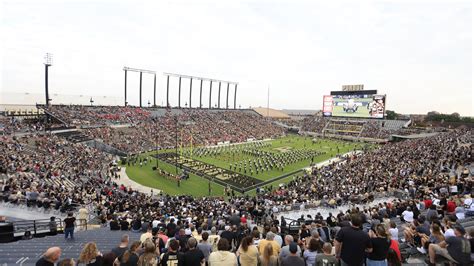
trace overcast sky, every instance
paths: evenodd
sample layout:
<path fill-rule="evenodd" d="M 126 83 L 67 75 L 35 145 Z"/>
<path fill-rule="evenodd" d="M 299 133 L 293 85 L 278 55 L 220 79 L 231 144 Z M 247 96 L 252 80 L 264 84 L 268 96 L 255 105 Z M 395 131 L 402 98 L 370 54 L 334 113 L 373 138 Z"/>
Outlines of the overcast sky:
<path fill-rule="evenodd" d="M 473 116 L 472 70 L 472 1 L 289 1 L 148 1 L 90 1 L 11 0 L 1 1 L 0 12 L 2 18 L 0 44 L 1 52 L 0 75 L 2 92 L 44 93 L 43 55 L 47 52 L 54 53 L 54 61 L 50 71 L 50 93 L 100 95 L 123 97 L 123 66 L 157 70 L 157 104 L 166 103 L 166 80 L 162 72 L 172 72 L 239 82 L 236 104 L 245 107 L 267 106 L 267 87 L 270 86 L 270 107 L 292 109 L 321 109 L 323 95 L 346 84 L 364 84 L 366 89 L 374 89 L 387 95 L 387 109 L 403 113 L 425 113 L 431 110 Z M 138 73 L 129 73 L 128 83 L 130 104 L 138 105 Z M 143 103 L 153 102 L 153 76 L 143 75 Z M 189 80 L 182 79 L 182 104 L 189 102 Z M 171 78 L 171 105 L 177 105 L 177 79 Z M 194 80 L 192 102 L 195 107 L 199 102 L 199 82 Z M 208 105 L 209 83 L 204 82 L 203 103 Z M 217 102 L 217 84 L 213 88 L 213 105 Z M 223 84 L 221 103 L 225 102 L 226 85 Z M 232 86 L 229 102 L 233 101 Z"/>

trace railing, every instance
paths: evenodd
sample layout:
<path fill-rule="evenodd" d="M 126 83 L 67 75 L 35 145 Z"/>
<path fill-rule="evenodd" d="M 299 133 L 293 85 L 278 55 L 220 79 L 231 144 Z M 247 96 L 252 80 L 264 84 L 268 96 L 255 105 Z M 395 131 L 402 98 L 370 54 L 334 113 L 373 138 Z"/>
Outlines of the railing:
<path fill-rule="evenodd" d="M 55 218 L 53 222 L 49 219 L 31 220 L 25 220 L 15 221 L 13 222 L 14 230 L 14 234 L 25 233 L 28 231 L 34 236 L 38 235 L 40 233 L 44 233 L 52 231 L 50 230 L 56 227 L 56 231 L 63 231 L 63 221 L 59 218 Z"/>
<path fill-rule="evenodd" d="M 32 237 L 43 236 L 49 234 L 55 234 L 64 232 L 64 221 L 60 218 L 56 218 L 53 220 L 49 219 L 27 220 L 21 220 L 17 221 L 7 222 L 6 225 L 10 224 L 13 225 L 13 231 L 7 231 L 3 230 L 0 233 L 0 240 L 4 240 L 6 239 L 11 241 L 20 237 Z M 80 228 L 86 230 L 88 229 L 88 220 L 77 220 L 75 227 Z M 6 241 L 0 241 L 1 243 Z"/>
<path fill-rule="evenodd" d="M 23 237 L 27 239 L 38 236 L 42 235 L 51 234 L 56 234 L 63 231 L 63 223 L 60 218 L 56 218 L 53 220 L 48 219 L 30 220 L 24 220 L 9 222 L 1 224 L 0 231 L 0 243 L 10 242 L 16 240 Z"/>

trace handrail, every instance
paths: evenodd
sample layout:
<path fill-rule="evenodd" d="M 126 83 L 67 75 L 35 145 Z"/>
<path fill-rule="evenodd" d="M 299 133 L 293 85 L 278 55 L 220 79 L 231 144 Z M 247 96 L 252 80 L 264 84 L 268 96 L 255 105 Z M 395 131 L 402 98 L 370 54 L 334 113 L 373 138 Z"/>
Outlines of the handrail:
<path fill-rule="evenodd" d="M 43 233 L 49 233 L 54 228 L 56 232 L 60 232 L 64 231 L 64 221 L 60 218 L 55 218 L 53 222 L 49 219 L 27 220 L 23 220 L 7 222 L 12 224 L 13 226 L 13 234 L 23 233 L 30 232 L 33 237 Z M 76 222 L 76 227 L 80 226 L 84 226 L 86 231 L 88 226 L 88 220 L 77 220 L 79 224 Z M 11 234 L 12 232 L 6 232 L 0 233 L 0 237 L 2 235 Z"/>
<path fill-rule="evenodd" d="M 25 233 L 28 231 L 34 236 L 40 234 L 39 230 L 44 232 L 45 230 L 50 231 L 51 227 L 52 224 L 50 224 L 51 220 L 49 219 L 39 219 L 37 220 L 27 220 L 15 221 L 9 222 L 14 225 L 13 226 L 14 230 L 13 231 L 14 234 L 21 233 Z M 56 229 L 57 231 L 61 231 L 64 229 L 63 226 L 63 221 L 59 218 L 55 218 L 54 223 L 55 221 Z M 9 234 L 12 232 L 9 232 L 5 233 L 0 233 L 0 235 L 3 234 Z"/>

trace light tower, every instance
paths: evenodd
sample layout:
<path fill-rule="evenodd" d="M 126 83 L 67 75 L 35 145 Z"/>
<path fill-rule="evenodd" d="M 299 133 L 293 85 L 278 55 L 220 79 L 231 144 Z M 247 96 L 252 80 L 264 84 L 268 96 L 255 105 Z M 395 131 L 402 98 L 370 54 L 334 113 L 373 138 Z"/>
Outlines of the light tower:
<path fill-rule="evenodd" d="M 46 107 L 48 107 L 51 100 L 49 97 L 48 80 L 48 69 L 51 65 L 52 67 L 52 54 L 47 52 L 44 58 L 45 60 L 44 64 L 45 66 L 45 96 L 46 100 L 45 103 Z"/>

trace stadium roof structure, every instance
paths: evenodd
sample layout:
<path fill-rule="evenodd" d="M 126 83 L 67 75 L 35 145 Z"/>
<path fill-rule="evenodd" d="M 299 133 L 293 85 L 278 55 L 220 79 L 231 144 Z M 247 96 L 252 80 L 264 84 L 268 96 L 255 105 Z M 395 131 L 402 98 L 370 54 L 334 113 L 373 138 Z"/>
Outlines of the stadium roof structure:
<path fill-rule="evenodd" d="M 285 113 L 291 116 L 292 115 L 296 115 L 294 116 L 301 115 L 314 115 L 318 113 L 320 111 L 318 110 L 312 110 L 294 109 L 282 109 L 281 112 Z"/>
<path fill-rule="evenodd" d="M 279 110 L 268 108 L 259 107 L 257 108 L 253 108 L 254 111 L 258 113 L 264 117 L 276 118 L 283 119 L 290 119 L 289 115 Z"/>
<path fill-rule="evenodd" d="M 434 136 L 438 134 L 438 132 L 435 132 L 431 133 L 424 133 L 420 134 L 404 135 L 392 135 L 393 138 L 406 139 L 414 139 L 430 137 Z"/>

